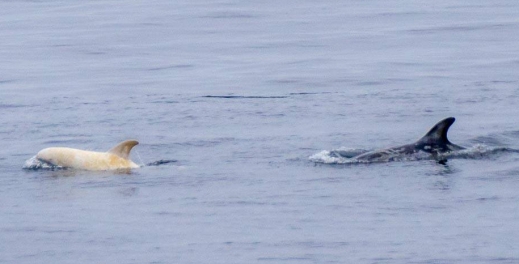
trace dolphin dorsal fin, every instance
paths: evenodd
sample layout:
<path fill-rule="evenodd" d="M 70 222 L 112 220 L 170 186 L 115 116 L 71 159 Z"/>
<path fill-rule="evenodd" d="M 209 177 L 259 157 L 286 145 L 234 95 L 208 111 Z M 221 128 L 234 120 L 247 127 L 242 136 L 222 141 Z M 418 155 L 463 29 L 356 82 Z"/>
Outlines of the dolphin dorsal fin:
<path fill-rule="evenodd" d="M 129 155 L 131 150 L 134 146 L 139 144 L 139 142 L 135 140 L 127 140 L 125 141 L 120 143 L 107 152 L 118 156 L 125 159 L 128 159 Z"/>
<path fill-rule="evenodd" d="M 419 142 L 430 143 L 436 142 L 437 143 L 444 144 L 448 144 L 450 143 L 447 137 L 447 133 L 450 126 L 454 123 L 455 119 L 454 117 L 449 117 L 444 119 L 439 122 L 433 127 L 432 127 L 428 133 L 419 140 Z"/>

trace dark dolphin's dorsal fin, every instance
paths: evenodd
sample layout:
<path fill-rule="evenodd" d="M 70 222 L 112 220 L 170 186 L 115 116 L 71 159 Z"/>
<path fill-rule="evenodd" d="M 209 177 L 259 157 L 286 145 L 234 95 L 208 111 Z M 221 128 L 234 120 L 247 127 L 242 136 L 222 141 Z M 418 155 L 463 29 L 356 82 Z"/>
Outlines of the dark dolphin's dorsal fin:
<path fill-rule="evenodd" d="M 432 127 L 428 133 L 419 140 L 419 142 L 428 143 L 433 143 L 448 144 L 450 143 L 447 137 L 447 133 L 450 126 L 454 123 L 455 119 L 454 117 L 449 117 L 445 119 L 444 119 L 439 122 L 433 127 Z"/>
<path fill-rule="evenodd" d="M 108 151 L 108 152 L 118 156 L 125 159 L 128 159 L 131 149 L 136 145 L 140 143 L 139 142 L 135 140 L 128 140 L 123 142 L 122 142 L 117 145 Z"/>

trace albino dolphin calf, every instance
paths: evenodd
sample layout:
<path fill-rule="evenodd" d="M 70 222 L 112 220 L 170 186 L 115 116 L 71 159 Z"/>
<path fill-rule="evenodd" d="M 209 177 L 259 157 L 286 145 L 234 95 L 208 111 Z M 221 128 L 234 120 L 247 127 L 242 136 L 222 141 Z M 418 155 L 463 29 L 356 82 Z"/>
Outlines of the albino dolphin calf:
<path fill-rule="evenodd" d="M 138 168 L 139 166 L 129 159 L 129 155 L 132 148 L 139 143 L 135 140 L 128 140 L 118 144 L 107 152 L 98 152 L 62 147 L 52 147 L 44 149 L 37 153 L 35 158 L 40 161 L 47 163 L 52 166 L 67 168 L 86 170 L 106 170 L 127 169 Z"/>
<path fill-rule="evenodd" d="M 414 143 L 391 148 L 367 152 L 353 157 L 353 159 L 362 162 L 387 162 L 395 160 L 399 160 L 406 157 L 416 158 L 416 155 L 424 154 L 428 154 L 439 162 L 444 164 L 445 160 L 441 156 L 447 153 L 464 149 L 463 147 L 453 144 L 448 140 L 447 135 L 448 130 L 455 120 L 455 117 L 449 117 L 440 121 L 430 129 L 428 133 L 420 139 Z"/>

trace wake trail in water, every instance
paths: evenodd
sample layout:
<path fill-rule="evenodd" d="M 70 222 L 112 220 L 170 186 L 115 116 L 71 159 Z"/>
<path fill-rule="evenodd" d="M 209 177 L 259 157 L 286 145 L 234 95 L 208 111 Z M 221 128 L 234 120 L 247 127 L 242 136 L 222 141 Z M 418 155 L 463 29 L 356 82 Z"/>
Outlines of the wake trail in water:
<path fill-rule="evenodd" d="M 221 96 L 217 95 L 207 95 L 201 97 L 207 98 L 211 98 L 230 99 L 279 99 L 286 98 L 289 96 L 247 96 L 229 95 L 225 95 Z"/>
<path fill-rule="evenodd" d="M 204 98 L 225 99 L 281 99 L 288 98 L 294 96 L 315 95 L 325 94 L 329 94 L 332 92 L 302 92 L 298 93 L 290 93 L 287 95 L 268 95 L 264 96 L 252 95 L 233 95 L 235 94 L 227 95 L 206 95 L 200 97 Z"/>

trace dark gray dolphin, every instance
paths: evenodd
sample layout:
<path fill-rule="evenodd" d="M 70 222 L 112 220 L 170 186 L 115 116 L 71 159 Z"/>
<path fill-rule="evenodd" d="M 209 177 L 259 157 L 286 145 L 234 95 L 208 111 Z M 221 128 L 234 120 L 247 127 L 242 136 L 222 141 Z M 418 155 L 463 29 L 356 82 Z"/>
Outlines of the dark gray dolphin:
<path fill-rule="evenodd" d="M 414 143 L 391 148 L 367 152 L 354 157 L 353 159 L 363 162 L 386 162 L 404 159 L 421 159 L 424 154 L 428 157 L 436 159 L 438 162 L 442 163 L 446 161 L 441 155 L 450 152 L 464 149 L 463 147 L 453 144 L 448 140 L 447 135 L 448 130 L 455 120 L 455 117 L 449 117 L 443 120 L 442 120 L 432 127 L 428 133 L 420 139 Z"/>

